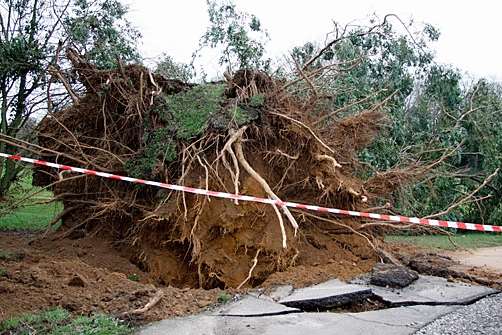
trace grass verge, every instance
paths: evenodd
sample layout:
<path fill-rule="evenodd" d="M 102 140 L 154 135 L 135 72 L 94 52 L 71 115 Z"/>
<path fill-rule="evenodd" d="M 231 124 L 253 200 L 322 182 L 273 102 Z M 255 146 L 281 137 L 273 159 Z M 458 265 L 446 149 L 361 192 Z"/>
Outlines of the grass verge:
<path fill-rule="evenodd" d="M 37 231 L 46 229 L 55 216 L 62 210 L 62 205 L 58 203 L 53 203 L 51 204 L 25 204 L 11 213 L 5 215 L 0 217 L 0 230 L 22 230 Z"/>
<path fill-rule="evenodd" d="M 441 249 L 446 250 L 455 250 L 457 249 L 449 240 L 447 236 L 443 235 L 428 235 L 410 236 L 392 235 L 386 237 L 385 240 L 392 243 L 402 243 L 415 245 L 420 247 Z M 486 247 L 502 246 L 502 234 L 480 233 L 469 233 L 465 234 L 456 234 L 450 238 L 457 244 L 458 248 L 471 249 Z"/>
<path fill-rule="evenodd" d="M 73 318 L 69 312 L 60 308 L 55 309 L 33 314 L 27 314 L 23 316 L 9 319 L 0 323 L 0 334 L 19 335 L 44 334 L 51 335 L 67 335 L 71 334 L 86 335 L 120 335 L 131 334 L 133 329 L 122 322 L 107 315 L 97 314 L 90 317 L 82 316 Z"/>

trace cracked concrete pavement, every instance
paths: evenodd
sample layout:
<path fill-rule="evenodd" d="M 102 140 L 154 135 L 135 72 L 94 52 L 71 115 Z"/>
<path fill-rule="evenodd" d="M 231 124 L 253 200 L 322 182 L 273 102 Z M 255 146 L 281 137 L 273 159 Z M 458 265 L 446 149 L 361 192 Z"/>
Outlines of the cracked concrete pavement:
<path fill-rule="evenodd" d="M 307 334 L 324 335 L 333 334 L 339 332 L 345 335 L 366 334 L 387 334 L 392 335 L 411 334 L 438 317 L 453 311 L 459 307 L 451 306 L 416 306 L 412 307 L 402 307 L 383 310 L 359 313 L 299 313 L 273 316 L 255 317 L 223 317 L 208 315 L 193 316 L 179 319 L 165 320 L 150 326 L 139 333 L 143 335 L 175 334 L 180 335 L 196 334 L 207 335 L 228 335 L 232 334 L 253 335 L 270 335 L 275 334 L 302 335 Z"/>
<path fill-rule="evenodd" d="M 332 334 L 340 332 L 347 335 L 358 334 L 370 335 L 375 334 L 413 334 L 439 318 L 449 315 L 483 298 L 498 292 L 489 288 L 461 283 L 452 283 L 442 278 L 421 276 L 414 283 L 403 289 L 384 288 L 371 285 L 349 284 L 334 280 L 303 289 L 293 290 L 289 287 L 280 287 L 272 293 L 273 297 L 261 295 L 245 296 L 240 300 L 220 307 L 214 311 L 208 311 L 199 315 L 161 321 L 148 326 L 139 331 L 139 335 L 174 334 L 193 334 L 216 335 L 245 334 L 254 335 L 285 334 L 292 335 L 310 333 L 314 335 Z M 382 309 L 357 313 L 329 312 L 330 308 L 342 305 L 348 302 L 355 303 L 364 301 L 369 297 L 383 301 L 386 307 Z"/>

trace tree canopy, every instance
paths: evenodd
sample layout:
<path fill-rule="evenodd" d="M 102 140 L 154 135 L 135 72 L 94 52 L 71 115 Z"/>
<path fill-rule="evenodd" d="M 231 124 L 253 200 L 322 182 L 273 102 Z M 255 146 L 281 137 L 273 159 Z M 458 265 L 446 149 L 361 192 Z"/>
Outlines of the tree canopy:
<path fill-rule="evenodd" d="M 34 116 L 44 114 L 67 103 L 68 96 L 61 88 L 61 84 L 66 84 L 68 90 L 73 82 L 70 73 L 65 73 L 65 59 L 64 50 L 68 47 L 75 48 L 100 68 L 109 68 L 115 66 L 118 60 L 127 61 L 139 61 L 139 55 L 136 49 L 136 40 L 140 35 L 124 17 L 128 9 L 117 0 L 99 0 L 91 2 L 84 0 L 2 0 L 0 8 L 0 81 L 1 109 L 0 136 L 14 137 L 31 135 L 23 129 Z M 5 194 L 23 168 L 3 159 L 0 163 L 0 197 Z M 14 153 L 20 149 L 0 141 L 0 151 Z"/>

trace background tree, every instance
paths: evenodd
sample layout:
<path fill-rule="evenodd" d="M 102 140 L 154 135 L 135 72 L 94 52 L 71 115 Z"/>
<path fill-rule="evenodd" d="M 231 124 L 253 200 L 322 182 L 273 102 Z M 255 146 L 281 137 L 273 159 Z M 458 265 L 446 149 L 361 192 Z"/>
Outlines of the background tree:
<path fill-rule="evenodd" d="M 500 140 L 501 93 L 500 85 L 482 80 L 468 88 L 462 87 L 466 80 L 457 69 L 436 63 L 430 44 L 439 38 L 439 31 L 432 26 L 426 25 L 417 30 L 414 25 L 406 24 L 393 15 L 387 15 L 381 24 L 367 26 L 336 26 L 330 35 L 334 36 L 325 46 L 311 41 L 291 51 L 293 68 L 289 72 L 289 78 L 298 84 L 288 88 L 300 95 L 311 94 L 313 103 L 321 105 L 320 111 L 331 109 L 331 113 L 319 116 L 319 121 L 328 129 L 331 122 L 335 119 L 379 105 L 388 114 L 388 121 L 384 133 L 377 137 L 373 145 L 361 153 L 361 159 L 366 163 L 361 172 L 369 177 L 376 171 L 435 161 L 447 153 L 451 152 L 423 182 L 415 183 L 412 176 L 407 177 L 410 182 L 394 194 L 393 212 L 420 217 L 441 213 L 443 218 L 479 222 L 489 218 L 491 224 L 501 224 L 500 175 L 496 174 L 485 184 L 486 179 L 501 167 Z"/>
<path fill-rule="evenodd" d="M 139 35 L 124 18 L 127 10 L 118 0 L 98 0 L 91 2 L 84 0 L 0 0 L 0 89 L 1 101 L 0 140 L 0 151 L 14 154 L 18 149 L 5 142 L 6 137 L 30 136 L 30 132 L 21 132 L 24 126 L 47 112 L 47 94 L 53 92 L 53 99 L 62 94 L 58 82 L 63 76 L 51 81 L 50 66 L 58 70 L 65 66 L 62 51 L 66 46 L 73 46 L 101 68 L 113 67 L 119 58 L 127 61 L 138 60 L 138 54 L 135 48 L 135 41 Z M 0 159 L 0 197 L 4 197 L 12 183 L 18 176 L 22 168 L 11 161 Z M 56 82 L 52 85 L 48 84 L 52 81 Z M 59 99 L 64 103 L 66 99 Z"/>
<path fill-rule="evenodd" d="M 229 0 L 207 0 L 208 14 L 210 23 L 206 31 L 200 39 L 199 48 L 193 55 L 193 59 L 201 55 L 201 50 L 208 47 L 218 50 L 220 54 L 219 59 L 219 64 L 226 67 L 227 71 L 232 72 L 238 69 L 245 68 L 261 69 L 267 71 L 270 67 L 270 59 L 265 59 L 265 44 L 268 39 L 268 34 L 262 27 L 260 20 L 256 16 L 238 10 L 233 2 Z"/>
<path fill-rule="evenodd" d="M 116 66 L 117 59 L 126 62 L 140 62 L 140 56 L 136 48 L 136 44 L 141 35 L 131 24 L 125 17 L 128 11 L 127 7 L 117 0 L 100 0 L 96 1 L 80 0 L 73 0 L 73 5 L 64 20 L 64 28 L 67 32 L 70 43 L 81 54 L 92 61 L 100 68 L 110 68 Z"/>
<path fill-rule="evenodd" d="M 156 65 L 155 73 L 159 74 L 166 78 L 171 79 L 176 79 L 180 80 L 184 82 L 188 82 L 193 79 L 194 76 L 192 68 L 188 64 L 180 63 L 176 62 L 171 56 L 164 54 L 161 59 Z"/>

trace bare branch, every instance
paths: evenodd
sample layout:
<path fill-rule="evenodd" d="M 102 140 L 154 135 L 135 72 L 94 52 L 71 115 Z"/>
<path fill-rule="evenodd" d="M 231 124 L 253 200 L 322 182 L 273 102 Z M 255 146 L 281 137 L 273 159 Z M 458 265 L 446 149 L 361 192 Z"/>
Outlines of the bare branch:
<path fill-rule="evenodd" d="M 453 204 L 451 205 L 445 210 L 438 213 L 432 214 L 424 217 L 424 219 L 428 219 L 437 217 L 448 214 L 449 213 L 454 209 L 469 201 L 469 200 L 485 186 L 497 175 L 500 169 L 501 168 L 497 168 L 494 172 L 485 179 L 481 185 L 480 185 L 473 191 Z"/>

